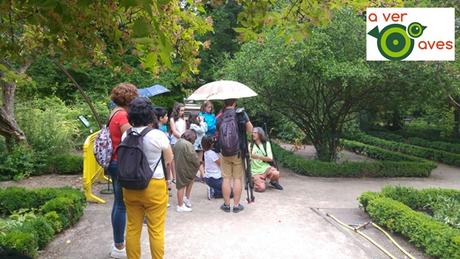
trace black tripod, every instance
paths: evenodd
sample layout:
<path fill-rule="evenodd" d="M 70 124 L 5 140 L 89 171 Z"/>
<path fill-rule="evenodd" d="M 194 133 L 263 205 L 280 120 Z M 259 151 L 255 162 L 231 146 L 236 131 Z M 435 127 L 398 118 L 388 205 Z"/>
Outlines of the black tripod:
<path fill-rule="evenodd" d="M 241 122 L 244 120 L 239 120 L 238 127 L 240 131 L 240 135 L 243 139 L 240 139 L 241 153 L 242 160 L 245 173 L 245 189 L 247 193 L 247 201 L 249 204 L 255 201 L 254 191 L 253 193 L 254 185 L 252 179 L 251 167 L 249 150 L 248 149 L 248 145 L 246 129 L 246 125 Z M 237 115 L 241 116 L 244 111 L 244 109 L 241 111 L 237 111 Z"/>

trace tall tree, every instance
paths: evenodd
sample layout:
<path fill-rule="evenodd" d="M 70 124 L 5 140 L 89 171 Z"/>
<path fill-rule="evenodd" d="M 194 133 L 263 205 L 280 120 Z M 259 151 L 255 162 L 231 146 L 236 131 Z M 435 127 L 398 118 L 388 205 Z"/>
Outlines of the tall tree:
<path fill-rule="evenodd" d="M 6 75 L 12 72 L 18 76 L 24 73 L 37 56 L 50 56 L 72 80 L 71 75 L 67 73 L 64 63 L 72 65 L 99 64 L 123 67 L 121 57 L 128 52 L 138 56 L 144 68 L 156 74 L 166 69 L 176 70 L 182 79 L 189 77 L 191 73 L 197 73 L 199 61 L 198 56 L 202 43 L 196 39 L 195 34 L 203 34 L 211 29 L 210 21 L 201 15 L 204 11 L 202 4 L 198 1 L 160 0 L 154 1 L 104 0 L 89 1 L 55 0 L 46 1 L 0 0 L 0 65 L 0 79 L 2 90 L 2 101 L 0 111 L 0 133 L 10 141 L 22 141 L 27 139 L 17 125 L 14 114 L 14 99 L 17 82 Z"/>
<path fill-rule="evenodd" d="M 235 55 L 235 59 L 230 61 L 221 72 L 223 78 L 235 79 L 252 87 L 259 93 L 260 97 L 258 101 L 265 103 L 269 109 L 281 113 L 298 126 L 316 148 L 318 159 L 325 161 L 334 161 L 337 157 L 337 149 L 345 122 L 352 119 L 358 112 L 375 103 L 379 103 L 383 97 L 393 92 L 398 92 L 411 89 L 415 84 L 408 84 L 396 85 L 387 83 L 396 70 L 389 70 L 384 73 L 365 60 L 365 24 L 362 18 L 357 16 L 353 11 L 347 9 L 338 12 L 327 26 L 313 28 L 309 38 L 292 44 L 285 44 L 284 38 L 277 37 L 278 31 L 269 33 L 262 41 L 253 41 L 243 45 L 240 52 Z M 408 76 L 420 87 L 431 86 L 429 81 L 423 80 L 429 77 L 434 77 L 433 73 L 427 74 L 425 70 L 419 71 L 417 66 Z"/>

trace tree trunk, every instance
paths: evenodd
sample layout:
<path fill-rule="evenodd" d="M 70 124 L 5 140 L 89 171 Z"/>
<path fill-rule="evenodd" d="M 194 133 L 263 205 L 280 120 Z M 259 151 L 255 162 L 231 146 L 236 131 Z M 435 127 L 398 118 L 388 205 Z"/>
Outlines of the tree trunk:
<path fill-rule="evenodd" d="M 95 119 L 98 124 L 99 128 L 103 129 L 102 128 L 103 125 L 100 119 L 99 115 L 96 110 L 88 95 L 86 94 L 82 88 L 76 81 L 72 76 L 67 70 L 64 66 L 63 64 L 58 61 L 55 61 L 55 63 L 63 72 L 66 76 L 72 83 L 77 89 L 80 93 L 88 105 L 95 118 Z"/>
<path fill-rule="evenodd" d="M 317 159 L 321 161 L 329 162 L 333 162 L 337 160 L 337 152 L 339 144 L 339 139 L 337 134 L 324 134 L 324 133 L 312 140 L 315 150 L 316 148 Z"/>
<path fill-rule="evenodd" d="M 452 135 L 453 138 L 460 138 L 460 109 L 459 107 L 455 107 L 454 114 L 454 123 Z"/>
<path fill-rule="evenodd" d="M 4 81 L 0 73 L 0 83 L 2 94 L 2 105 L 0 108 L 0 135 L 4 136 L 6 140 L 7 148 L 10 149 L 16 143 L 21 143 L 26 142 L 26 137 L 24 133 L 20 128 L 16 121 L 14 108 L 15 98 L 16 83 L 12 83 Z M 29 62 L 24 65 L 16 72 L 21 75 L 25 73 L 31 63 Z"/>

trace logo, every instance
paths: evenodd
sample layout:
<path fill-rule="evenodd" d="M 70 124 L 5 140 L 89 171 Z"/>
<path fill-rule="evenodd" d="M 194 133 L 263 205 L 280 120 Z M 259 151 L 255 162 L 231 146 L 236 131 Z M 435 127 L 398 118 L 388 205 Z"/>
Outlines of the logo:
<path fill-rule="evenodd" d="M 386 60 L 396 61 L 407 60 L 455 60 L 455 17 L 454 8 L 367 8 L 367 60 L 381 61 Z"/>

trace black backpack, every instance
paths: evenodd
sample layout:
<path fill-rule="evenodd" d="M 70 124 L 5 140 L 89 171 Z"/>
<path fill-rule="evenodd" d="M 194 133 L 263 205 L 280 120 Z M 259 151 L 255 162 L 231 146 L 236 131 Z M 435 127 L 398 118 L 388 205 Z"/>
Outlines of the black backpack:
<path fill-rule="evenodd" d="M 117 148 L 118 162 L 118 179 L 121 186 L 127 189 L 145 189 L 148 185 L 158 165 L 162 160 L 162 156 L 156 164 L 154 169 L 152 170 L 149 165 L 148 160 L 143 150 L 143 137 L 153 129 L 148 127 L 140 133 L 138 133 L 132 129 L 128 129 L 127 135 Z"/>
<path fill-rule="evenodd" d="M 221 152 L 223 156 L 232 156 L 237 155 L 240 151 L 240 140 L 238 123 L 235 109 L 228 109 L 223 112 L 220 122 L 219 127 L 219 144 Z"/>

